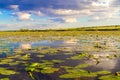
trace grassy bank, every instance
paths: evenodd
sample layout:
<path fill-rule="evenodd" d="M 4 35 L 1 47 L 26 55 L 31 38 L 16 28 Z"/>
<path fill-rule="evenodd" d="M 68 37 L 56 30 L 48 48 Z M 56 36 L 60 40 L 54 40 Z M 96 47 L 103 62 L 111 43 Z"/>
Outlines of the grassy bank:
<path fill-rule="evenodd" d="M 50 31 L 44 32 L 45 31 L 41 32 L 0 32 L 0 37 L 12 37 L 10 36 L 14 37 L 13 36 L 15 37 L 20 36 L 18 37 L 23 36 L 31 36 L 38 37 L 42 37 L 45 36 L 43 37 L 48 36 L 75 36 L 86 35 L 90 35 L 94 34 L 99 35 L 120 35 L 120 31 Z"/>

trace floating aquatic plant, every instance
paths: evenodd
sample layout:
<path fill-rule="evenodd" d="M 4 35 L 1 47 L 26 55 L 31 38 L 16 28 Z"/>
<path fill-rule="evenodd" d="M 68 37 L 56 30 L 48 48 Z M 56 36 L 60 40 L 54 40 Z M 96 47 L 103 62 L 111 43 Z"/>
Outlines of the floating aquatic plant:
<path fill-rule="evenodd" d="M 23 57 L 22 55 L 20 59 L 25 60 L 29 60 L 30 58 L 30 54 L 29 53 L 25 54 Z"/>
<path fill-rule="evenodd" d="M 99 80 L 120 80 L 120 77 L 119 76 L 109 75 L 105 75 L 107 76 L 103 76 L 99 77 Z"/>
<path fill-rule="evenodd" d="M 59 68 L 55 68 L 47 67 L 49 68 L 45 67 L 47 68 L 43 68 L 43 70 L 41 70 L 41 73 L 48 74 L 53 73 L 59 70 Z"/>
<path fill-rule="evenodd" d="M 112 54 L 108 56 L 105 57 L 110 59 L 119 58 L 120 56 L 120 54 Z"/>
<path fill-rule="evenodd" d="M 115 75 L 120 77 L 120 71 L 119 71 L 115 73 Z"/>
<path fill-rule="evenodd" d="M 112 73 L 109 71 L 104 70 L 100 71 L 92 72 L 98 75 L 103 75 Z"/>
<path fill-rule="evenodd" d="M 33 63 L 24 69 L 27 71 L 33 71 L 31 72 L 36 71 L 37 73 L 38 70 L 37 69 L 40 65 L 40 63 Z"/>
<path fill-rule="evenodd" d="M 9 75 L 18 74 L 18 72 L 4 68 L 0 67 L 0 74 L 5 75 Z"/>
<path fill-rule="evenodd" d="M 0 80 L 11 80 L 8 78 L 0 78 Z"/>
<path fill-rule="evenodd" d="M 74 78 L 87 77 L 93 77 L 98 76 L 96 74 L 88 72 L 88 71 L 80 69 L 74 69 L 70 70 L 67 70 L 68 73 L 61 75 L 60 74 L 60 78 Z"/>
<path fill-rule="evenodd" d="M 26 71 L 39 72 L 46 74 L 54 73 L 54 72 L 59 70 L 59 68 L 54 68 L 53 65 L 54 67 L 54 63 L 58 63 L 62 62 L 58 60 L 54 60 L 50 62 L 51 61 L 43 60 L 42 63 L 33 63 L 27 67 L 26 66 Z"/>
<path fill-rule="evenodd" d="M 36 56 L 40 58 L 41 58 L 45 56 L 46 55 L 42 55 L 40 54 Z"/>
<path fill-rule="evenodd" d="M 50 48 L 46 49 L 40 50 L 40 53 L 43 54 L 56 54 L 58 52 L 57 49 L 53 48 Z"/>
<path fill-rule="evenodd" d="M 82 68 L 88 67 L 90 65 L 86 64 L 80 64 L 74 67 L 67 66 L 63 66 L 61 67 L 65 69 L 67 73 L 59 76 L 61 78 L 74 78 L 87 77 L 96 77 L 98 75 L 110 74 L 112 72 L 108 71 L 103 70 L 105 71 L 101 71 L 93 72 L 81 69 Z"/>
<path fill-rule="evenodd" d="M 87 77 L 96 77 L 98 75 L 110 74 L 112 72 L 108 71 L 104 71 L 92 72 L 80 69 L 73 69 L 69 70 L 70 69 L 66 70 L 68 73 L 61 75 L 60 74 L 60 78 L 74 78 Z M 108 80 L 110 79 L 105 79 Z"/>
<path fill-rule="evenodd" d="M 74 60 L 83 59 L 89 56 L 89 54 L 85 52 L 84 52 L 82 53 L 81 53 L 78 55 L 72 57 L 70 58 Z"/>
<path fill-rule="evenodd" d="M 76 68 L 84 68 L 89 66 L 89 64 L 80 64 L 76 66 L 74 67 Z"/>
<path fill-rule="evenodd" d="M 62 60 L 52 60 L 52 62 L 57 63 L 65 62 Z"/>
<path fill-rule="evenodd" d="M 8 64 L 13 62 L 13 59 L 9 59 L 5 58 L 7 59 L 2 59 L 0 62 L 0 64 Z"/>

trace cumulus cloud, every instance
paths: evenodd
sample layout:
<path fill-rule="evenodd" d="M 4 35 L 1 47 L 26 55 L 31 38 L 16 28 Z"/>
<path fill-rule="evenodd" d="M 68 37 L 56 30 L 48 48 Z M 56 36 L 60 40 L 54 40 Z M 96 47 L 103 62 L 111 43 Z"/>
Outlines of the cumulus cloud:
<path fill-rule="evenodd" d="M 120 18 L 120 0 L 33 0 L 35 1 L 31 0 L 0 0 L 0 8 L 9 10 L 7 9 L 18 11 L 13 15 L 16 15 L 19 21 L 20 20 L 31 20 L 32 18 L 31 19 L 32 14 L 39 16 L 41 16 L 50 17 L 46 19 L 53 20 L 51 21 L 58 23 L 56 22 L 63 23 L 71 23 L 71 24 L 79 22 L 78 19 L 79 18 L 86 18 L 92 21 L 94 20 L 95 21 L 106 20 L 111 19 Z"/>
<path fill-rule="evenodd" d="M 16 14 L 19 20 L 31 20 L 31 14 L 24 12 L 17 12 Z"/>
<path fill-rule="evenodd" d="M 40 11 L 28 11 L 29 13 L 39 16 L 44 16 L 44 14 Z"/>
<path fill-rule="evenodd" d="M 100 20 L 100 17 L 96 16 L 92 18 L 94 19 L 92 20 Z"/>
<path fill-rule="evenodd" d="M 10 5 L 10 8 L 14 10 L 19 10 L 19 5 Z"/>
<path fill-rule="evenodd" d="M 76 16 L 74 15 L 80 15 L 78 16 L 83 15 L 90 15 L 91 13 L 91 11 L 89 9 L 79 10 L 65 9 L 46 9 L 47 14 L 46 12 L 45 14 L 49 15 L 49 14 L 53 16 L 74 16 L 72 15 Z"/>
<path fill-rule="evenodd" d="M 77 21 L 77 19 L 75 18 L 63 18 L 63 20 L 67 23 L 76 23 Z"/>
<path fill-rule="evenodd" d="M 98 0 L 96 1 L 92 0 L 86 1 L 88 0 L 75 0 L 75 2 L 70 4 L 70 0 L 67 5 L 71 5 L 73 6 L 74 4 L 74 8 L 68 7 L 70 8 L 66 7 L 66 6 L 63 2 L 63 5 L 61 0 L 61 2 L 58 0 L 63 7 L 59 8 L 55 9 L 57 8 L 51 8 L 53 7 L 49 8 L 41 8 L 40 10 L 45 14 L 49 16 L 56 17 L 56 16 L 60 18 L 61 18 L 66 22 L 65 19 L 62 18 L 63 17 L 72 17 L 70 16 L 74 17 L 74 21 L 76 17 L 77 18 L 86 17 L 91 17 L 91 19 L 98 20 L 107 19 L 105 20 L 109 19 L 118 18 L 120 17 L 119 15 L 120 7 L 118 4 L 117 8 L 115 4 L 120 3 L 120 1 L 118 0 Z"/>
<path fill-rule="evenodd" d="M 57 22 L 62 23 L 74 23 L 78 22 L 77 18 L 73 17 L 60 17 L 51 19 L 49 20 Z"/>
<path fill-rule="evenodd" d="M 109 7 L 110 6 L 111 0 L 99 0 L 95 2 L 92 2 L 92 6 L 96 6 Z"/>

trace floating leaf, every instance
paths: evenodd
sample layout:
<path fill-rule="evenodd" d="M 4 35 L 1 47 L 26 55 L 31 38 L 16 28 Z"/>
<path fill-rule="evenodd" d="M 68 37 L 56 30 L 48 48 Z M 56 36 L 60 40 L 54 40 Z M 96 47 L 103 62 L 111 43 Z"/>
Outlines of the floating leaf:
<path fill-rule="evenodd" d="M 11 80 L 8 78 L 1 78 L 0 80 Z"/>
<path fill-rule="evenodd" d="M 1 67 L 0 70 L 0 74 L 4 75 L 8 75 L 17 74 L 17 72 L 15 72 L 15 71 L 4 68 Z"/>
<path fill-rule="evenodd" d="M 105 75 L 107 76 L 102 76 L 98 78 L 101 80 L 120 80 L 120 77 L 111 75 Z"/>

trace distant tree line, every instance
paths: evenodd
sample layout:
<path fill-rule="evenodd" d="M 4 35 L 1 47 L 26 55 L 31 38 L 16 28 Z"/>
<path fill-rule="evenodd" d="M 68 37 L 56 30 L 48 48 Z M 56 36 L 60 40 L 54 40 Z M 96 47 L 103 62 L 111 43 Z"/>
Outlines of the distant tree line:
<path fill-rule="evenodd" d="M 6 31 L 9 32 L 39 32 L 52 31 L 120 31 L 120 25 L 114 25 L 110 26 L 103 26 L 91 27 L 87 27 L 75 28 L 61 29 L 50 29 L 40 30 L 36 29 L 34 30 L 26 29 L 14 30 Z"/>

